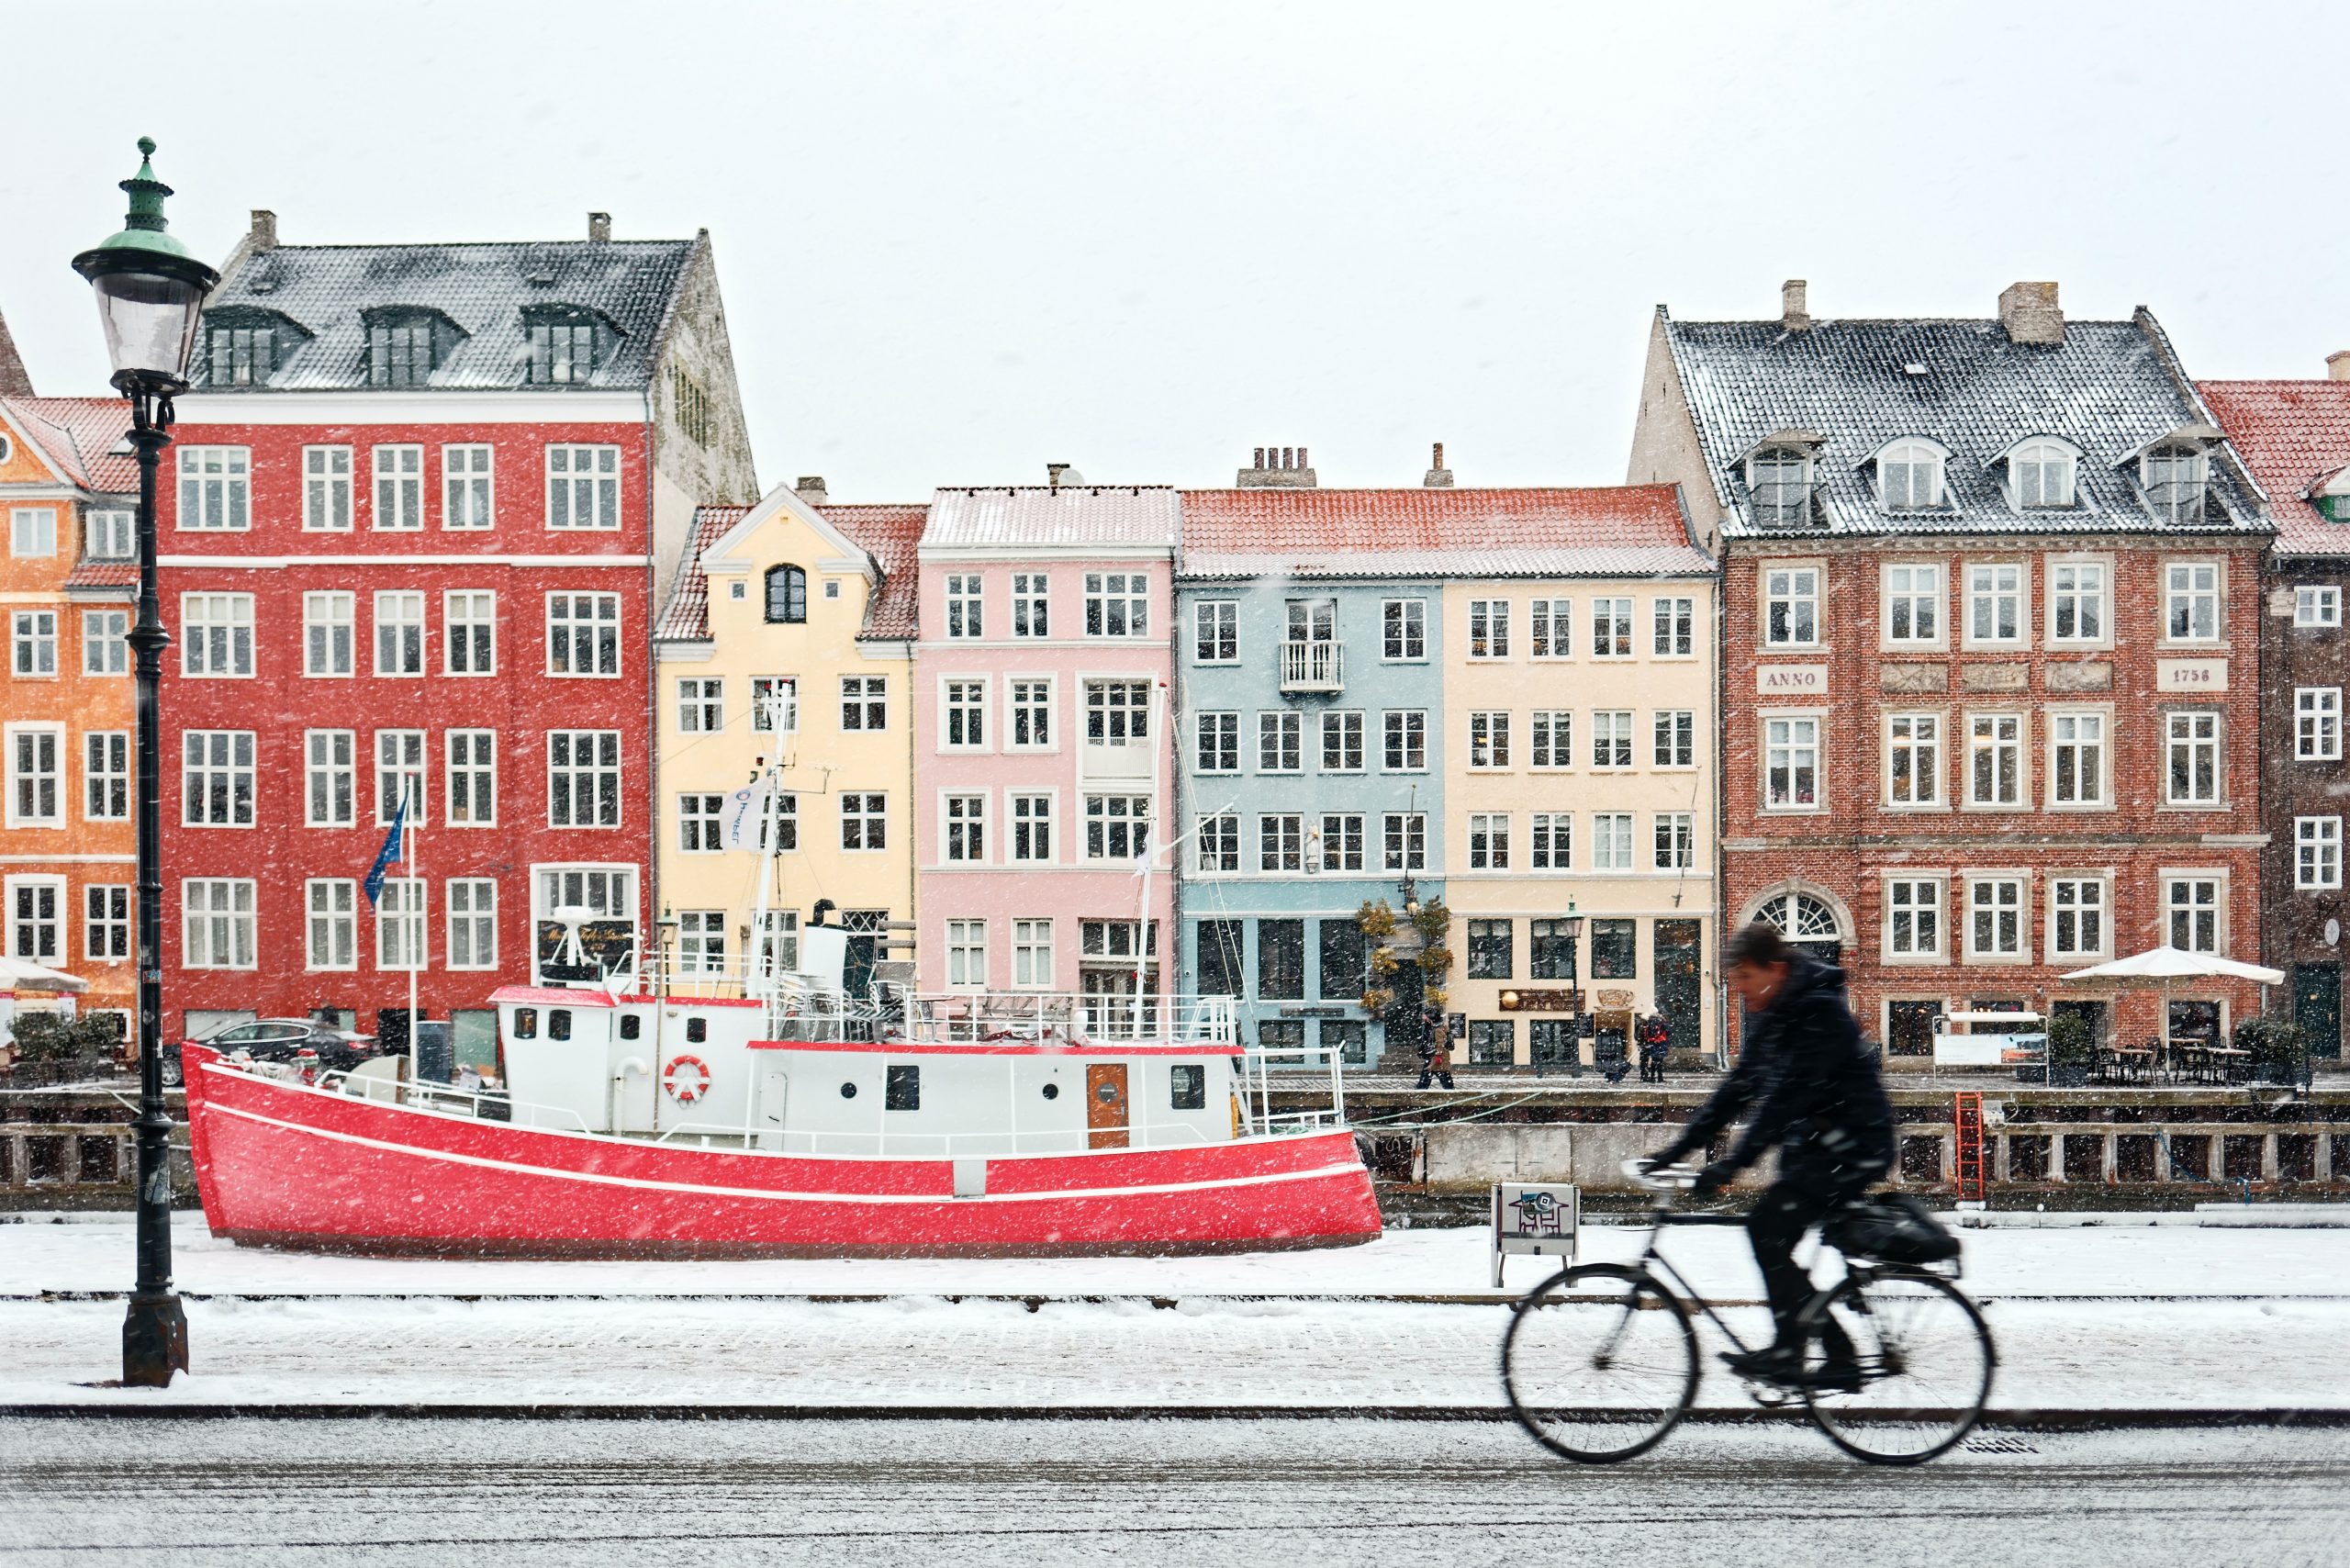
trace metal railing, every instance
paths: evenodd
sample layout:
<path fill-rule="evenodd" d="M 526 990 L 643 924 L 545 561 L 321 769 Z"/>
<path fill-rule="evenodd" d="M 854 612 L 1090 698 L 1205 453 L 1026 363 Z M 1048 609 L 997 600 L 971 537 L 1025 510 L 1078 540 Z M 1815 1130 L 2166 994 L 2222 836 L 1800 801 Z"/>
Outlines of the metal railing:
<path fill-rule="evenodd" d="M 1327 640 L 1292 640 L 1281 644 L 1281 687 L 1285 691 L 1337 691 L 1343 689 L 1343 644 Z"/>

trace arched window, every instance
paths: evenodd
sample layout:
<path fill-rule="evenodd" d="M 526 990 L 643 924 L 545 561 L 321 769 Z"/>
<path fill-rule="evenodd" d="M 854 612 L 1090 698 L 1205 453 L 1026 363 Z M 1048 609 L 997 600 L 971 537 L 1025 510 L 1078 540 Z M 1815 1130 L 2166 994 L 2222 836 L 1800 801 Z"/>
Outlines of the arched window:
<path fill-rule="evenodd" d="M 2199 521 L 2203 518 L 2208 483 L 2208 461 L 2200 447 L 2182 442 L 2167 442 L 2150 449 L 2142 457 L 2142 482 L 2151 508 L 2160 520 L 2173 523 Z"/>
<path fill-rule="evenodd" d="M 1802 526 L 1809 521 L 1813 465 L 1805 451 L 1791 447 L 1771 447 L 1757 452 L 1748 462 L 1748 481 L 1757 521 L 1764 526 Z"/>
<path fill-rule="evenodd" d="M 1792 891 L 1771 896 L 1757 909 L 1757 918 L 1775 924 L 1789 940 L 1824 961 L 1834 962 L 1841 958 L 1841 932 L 1836 914 L 1826 902 L 1809 893 Z"/>
<path fill-rule="evenodd" d="M 785 565 L 771 568 L 766 575 L 766 622 L 772 623 L 804 623 L 807 618 L 806 577 L 802 569 L 795 566 Z"/>
<path fill-rule="evenodd" d="M 2042 439 L 2026 442 L 2013 451 L 2008 460 L 2014 503 L 2020 509 L 2067 509 L 2075 505 L 2076 453 L 2060 442 Z"/>
<path fill-rule="evenodd" d="M 1930 442 L 1912 440 L 1897 442 L 1886 448 L 1877 458 L 1880 500 L 1885 510 L 1892 513 L 1939 510 L 1943 504 L 1943 453 Z"/>

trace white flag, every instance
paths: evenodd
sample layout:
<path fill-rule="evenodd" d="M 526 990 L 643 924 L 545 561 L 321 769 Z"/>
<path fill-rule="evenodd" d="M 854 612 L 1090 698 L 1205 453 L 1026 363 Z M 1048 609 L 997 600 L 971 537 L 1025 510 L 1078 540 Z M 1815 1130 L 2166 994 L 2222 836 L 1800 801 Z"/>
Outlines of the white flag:
<path fill-rule="evenodd" d="M 757 850 L 765 838 L 764 823 L 769 806 L 769 790 L 762 785 L 745 785 L 728 797 L 722 825 L 722 841 L 723 848 Z"/>

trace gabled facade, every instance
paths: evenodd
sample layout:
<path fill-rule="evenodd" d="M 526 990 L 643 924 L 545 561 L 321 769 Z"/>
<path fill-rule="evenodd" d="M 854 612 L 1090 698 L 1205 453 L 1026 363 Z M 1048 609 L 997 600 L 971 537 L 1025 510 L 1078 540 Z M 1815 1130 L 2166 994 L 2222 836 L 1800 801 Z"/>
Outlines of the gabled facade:
<path fill-rule="evenodd" d="M 2287 972 L 2294 1020 L 2302 1026 L 2313 1056 L 2338 1059 L 2343 1039 L 2343 935 L 2350 912 L 2344 890 L 2344 800 L 2350 796 L 2350 762 L 2344 756 L 2343 703 L 2350 684 L 2350 642 L 2344 631 L 2344 596 L 2350 588 L 2350 353 L 2333 355 L 2325 379 L 2202 382 L 2199 387 L 2219 423 L 2268 497 L 2278 532 L 2266 561 L 2262 624 L 2262 795 L 2266 846 L 2262 862 L 2264 961 Z"/>
<path fill-rule="evenodd" d="M 2262 501 L 2149 312 L 2125 321 L 2066 321 L 2052 284 L 2015 285 L 1993 319 L 1814 320 L 1793 283 L 1779 320 L 1684 323 L 1657 313 L 1629 476 L 1677 482 L 1722 556 L 1723 868 L 1726 919 L 1770 918 L 1847 967 L 1856 1009 L 1897 1067 L 1929 1061 L 1938 1021 L 1960 1010 L 2078 1008 L 2105 1041 L 2214 1038 L 2259 1003 L 2251 985 L 2181 986 L 2170 998 L 2062 983 L 2065 972 L 2165 943 L 2250 958 L 2258 953 L 2261 561 L 2271 532 Z"/>
<path fill-rule="evenodd" d="M 427 1015 L 456 1018 L 463 1046 L 488 1040 L 487 990 L 533 974 L 554 951 L 563 911 L 583 914 L 591 942 L 610 954 L 649 935 L 655 901 L 652 622 L 700 501 L 748 504 L 756 496 L 708 240 L 615 242 L 599 214 L 583 242 L 295 247 L 277 243 L 274 218 L 257 213 L 201 323 L 194 389 L 181 398 L 162 503 L 164 618 L 174 638 L 164 676 L 167 1025 L 196 1032 L 229 1016 L 335 1007 L 396 1044 L 406 1036 L 409 969 Z M 405 789 L 420 801 L 421 886 L 397 876 L 375 912 L 359 890 Z"/>
<path fill-rule="evenodd" d="M 127 403 L 112 398 L 46 398 L 0 396 L 0 608 L 7 638 L 6 671 L 0 675 L 0 786 L 6 792 L 0 824 L 0 913 L 7 955 L 75 974 L 90 983 L 80 1008 L 118 1013 L 128 1022 L 135 1006 L 135 883 L 133 697 L 127 637 L 136 588 L 136 467 L 122 441 L 130 420 Z"/>
<path fill-rule="evenodd" d="M 798 933 L 820 914 L 861 934 L 852 946 L 857 964 L 870 963 L 890 920 L 912 919 L 913 846 L 908 834 L 886 833 L 887 804 L 911 799 L 914 718 L 912 679 L 918 580 L 915 558 L 925 507 L 817 505 L 807 491 L 776 488 L 754 507 L 704 507 L 654 639 L 659 684 L 661 924 L 679 973 L 729 972 L 758 949 L 759 877 L 771 877 L 766 902 L 772 964 L 798 968 Z M 779 798 L 771 804 L 778 853 L 761 857 L 755 837 L 729 849 L 723 830 L 732 798 L 780 765 Z M 876 844 L 866 832 L 867 801 L 883 801 L 884 829 Z"/>
<path fill-rule="evenodd" d="M 1152 1033 L 1169 983 L 1175 889 L 1162 832 L 1171 794 L 1169 628 L 1179 514 L 1176 492 L 1165 487 L 1057 484 L 943 489 L 934 494 L 922 542 L 913 799 L 890 812 L 889 833 L 909 833 L 914 846 L 920 982 L 925 991 L 989 987 L 1074 994 L 1097 1035 Z"/>
<path fill-rule="evenodd" d="M 1356 916 L 1367 902 L 1445 901 L 1451 912 L 1444 1007 L 1461 1025 L 1454 1059 L 1473 1067 L 1575 1070 L 1594 1057 L 1579 1018 L 1621 1032 L 1634 1012 L 1666 1006 L 1686 1048 L 1711 1043 L 1699 991 L 1700 958 L 1711 935 L 1711 562 L 1695 548 L 1671 487 L 1510 490 L 1449 487 L 1449 474 L 1422 488 L 1382 490 L 1256 486 L 1185 493 L 1179 624 L 1186 988 L 1239 996 L 1254 1043 L 1332 1049 L 1353 1062 L 1410 1057 L 1423 1036 L 1423 976 L 1406 965 L 1378 1017 L 1362 1012 L 1367 953 Z"/>

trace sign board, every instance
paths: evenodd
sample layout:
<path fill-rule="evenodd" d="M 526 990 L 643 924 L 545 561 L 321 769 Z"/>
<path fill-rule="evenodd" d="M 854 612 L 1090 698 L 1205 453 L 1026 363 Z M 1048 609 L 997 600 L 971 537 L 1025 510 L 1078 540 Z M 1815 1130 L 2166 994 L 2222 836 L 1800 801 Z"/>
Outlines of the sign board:
<path fill-rule="evenodd" d="M 1791 665 L 1768 664 L 1756 666 L 1756 695 L 1764 697 L 1824 696 L 1829 692 L 1829 666 L 1825 665 Z"/>
<path fill-rule="evenodd" d="M 1348 1016 L 1349 1009 L 1344 1005 L 1331 1004 L 1311 1004 L 1304 1005 L 1292 1004 L 1281 1006 L 1279 1015 L 1283 1018 L 1342 1019 Z"/>
<path fill-rule="evenodd" d="M 2192 692 L 2222 693 L 2228 689 L 2229 660 L 2223 657 L 2214 658 L 2165 658 L 2156 660 L 2156 690 L 2163 692 Z"/>
<path fill-rule="evenodd" d="M 2047 1035 L 2037 1031 L 2026 1034 L 1939 1034 L 1934 1037 L 1933 1060 L 1936 1066 L 2001 1067 L 2015 1058 L 2009 1053 L 2045 1051 Z"/>
<path fill-rule="evenodd" d="M 1504 991 L 1499 1000 L 1504 1012 L 1554 1013 L 1578 1014 L 1583 1010 L 1583 991 L 1574 989 L 1516 989 Z"/>
<path fill-rule="evenodd" d="M 1575 1259 L 1580 1218 L 1579 1189 L 1572 1184 L 1503 1183 L 1493 1185 L 1493 1284 L 1497 1289 L 1504 1284 L 1505 1257 L 1511 1255 L 1553 1256 L 1571 1263 Z"/>

